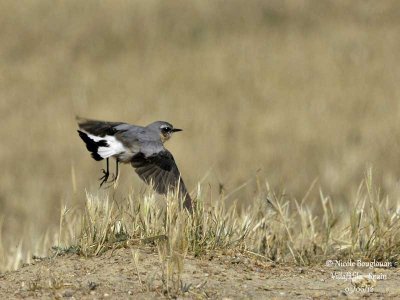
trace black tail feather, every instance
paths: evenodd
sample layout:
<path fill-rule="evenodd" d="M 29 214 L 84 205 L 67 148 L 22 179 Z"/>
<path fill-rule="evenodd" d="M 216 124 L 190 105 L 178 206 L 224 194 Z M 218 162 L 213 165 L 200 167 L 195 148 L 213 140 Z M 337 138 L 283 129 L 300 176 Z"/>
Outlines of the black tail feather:
<path fill-rule="evenodd" d="M 107 147 L 108 145 L 107 141 L 105 140 L 95 141 L 90 138 L 89 137 L 87 134 L 79 130 L 77 130 L 81 139 L 85 142 L 87 150 L 90 152 L 91 152 L 91 156 L 97 161 L 99 161 L 103 159 L 97 152 L 99 147 Z"/>

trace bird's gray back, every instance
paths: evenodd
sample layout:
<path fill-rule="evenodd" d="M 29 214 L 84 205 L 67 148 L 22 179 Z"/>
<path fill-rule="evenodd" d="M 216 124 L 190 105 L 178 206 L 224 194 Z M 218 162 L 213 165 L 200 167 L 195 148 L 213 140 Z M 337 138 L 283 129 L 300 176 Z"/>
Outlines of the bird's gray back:
<path fill-rule="evenodd" d="M 146 127 L 139 126 L 127 124 L 122 124 L 115 127 L 117 131 L 117 137 L 124 145 L 126 147 L 130 149 L 136 153 L 141 152 L 147 156 L 157 153 L 164 150 L 163 144 L 158 133 L 157 132 Z"/>
<path fill-rule="evenodd" d="M 94 136 L 104 138 L 110 147 L 116 149 L 118 158 L 121 161 L 129 161 L 132 156 L 140 152 L 142 152 L 147 157 L 164 150 L 163 144 L 160 137 L 159 127 L 158 126 L 160 122 L 155 122 L 145 127 L 130 124 L 122 122 L 110 122 L 78 118 L 79 128 Z M 125 149 L 125 151 L 121 152 L 118 143 L 122 143 L 122 145 Z"/>

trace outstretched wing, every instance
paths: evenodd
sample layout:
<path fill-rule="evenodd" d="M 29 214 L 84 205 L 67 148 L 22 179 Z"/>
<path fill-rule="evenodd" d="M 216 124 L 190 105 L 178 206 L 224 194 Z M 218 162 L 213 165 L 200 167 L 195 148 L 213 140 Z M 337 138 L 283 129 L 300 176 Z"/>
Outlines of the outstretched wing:
<path fill-rule="evenodd" d="M 95 120 L 91 120 L 77 117 L 77 121 L 80 129 L 90 134 L 98 137 L 113 136 L 118 132 L 117 128 L 116 127 L 126 123 L 120 122 L 110 122 Z"/>
<path fill-rule="evenodd" d="M 163 194 L 167 194 L 168 190 L 172 190 L 174 191 L 179 187 L 179 196 L 185 199 L 183 205 L 187 210 L 192 211 L 192 200 L 180 175 L 178 168 L 172 155 L 168 150 L 164 149 L 164 150 L 146 157 L 142 152 L 135 154 L 132 159 L 131 164 L 135 169 L 136 172 L 143 181 L 148 184 L 152 183 L 156 192 Z"/>

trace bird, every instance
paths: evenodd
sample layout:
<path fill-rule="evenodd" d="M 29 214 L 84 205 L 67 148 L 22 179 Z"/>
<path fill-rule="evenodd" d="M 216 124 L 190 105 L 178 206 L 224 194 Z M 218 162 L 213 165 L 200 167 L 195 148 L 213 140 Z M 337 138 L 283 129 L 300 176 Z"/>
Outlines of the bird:
<path fill-rule="evenodd" d="M 182 131 L 182 129 L 176 128 L 170 123 L 165 121 L 156 121 L 146 126 L 133 125 L 122 122 L 110 122 L 76 117 L 79 128 L 78 133 L 85 144 L 93 159 L 97 161 L 106 160 L 106 169 L 102 169 L 103 175 L 99 180 L 101 180 L 100 187 L 105 183 L 107 183 L 110 175 L 109 168 L 109 158 L 115 158 L 116 162 L 116 170 L 111 182 L 116 181 L 118 177 L 118 167 L 119 163 L 130 164 L 141 179 L 147 184 L 152 186 L 157 193 L 165 195 L 170 191 L 176 192 L 183 201 L 183 207 L 192 213 L 192 200 L 187 190 L 173 156 L 164 146 L 164 143 L 170 139 L 174 133 Z"/>

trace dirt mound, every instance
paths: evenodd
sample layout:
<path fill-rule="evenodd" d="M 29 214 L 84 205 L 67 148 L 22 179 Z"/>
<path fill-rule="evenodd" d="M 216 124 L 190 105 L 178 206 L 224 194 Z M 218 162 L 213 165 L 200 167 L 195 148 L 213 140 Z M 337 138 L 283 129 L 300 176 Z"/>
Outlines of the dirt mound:
<path fill-rule="evenodd" d="M 199 258 L 189 257 L 184 258 L 184 265 L 180 267 L 181 272 L 171 271 L 171 266 L 160 260 L 156 249 L 149 247 L 142 247 L 138 249 L 120 249 L 108 252 L 98 257 L 85 258 L 74 254 L 36 260 L 33 264 L 27 265 L 16 271 L 2 274 L 0 278 L 0 299 L 41 298 L 73 298 L 77 299 L 122 298 L 142 299 L 163 298 L 235 298 L 308 298 L 312 297 L 325 298 L 353 296 L 354 297 L 391 297 L 400 296 L 400 273 L 398 269 L 379 269 L 379 272 L 386 275 L 385 280 L 378 281 L 373 291 L 352 291 L 355 287 L 349 281 L 332 278 L 332 274 L 339 271 L 325 266 L 301 268 L 301 267 L 276 265 L 272 263 L 263 263 L 254 258 L 245 256 L 239 253 L 216 253 Z"/>

